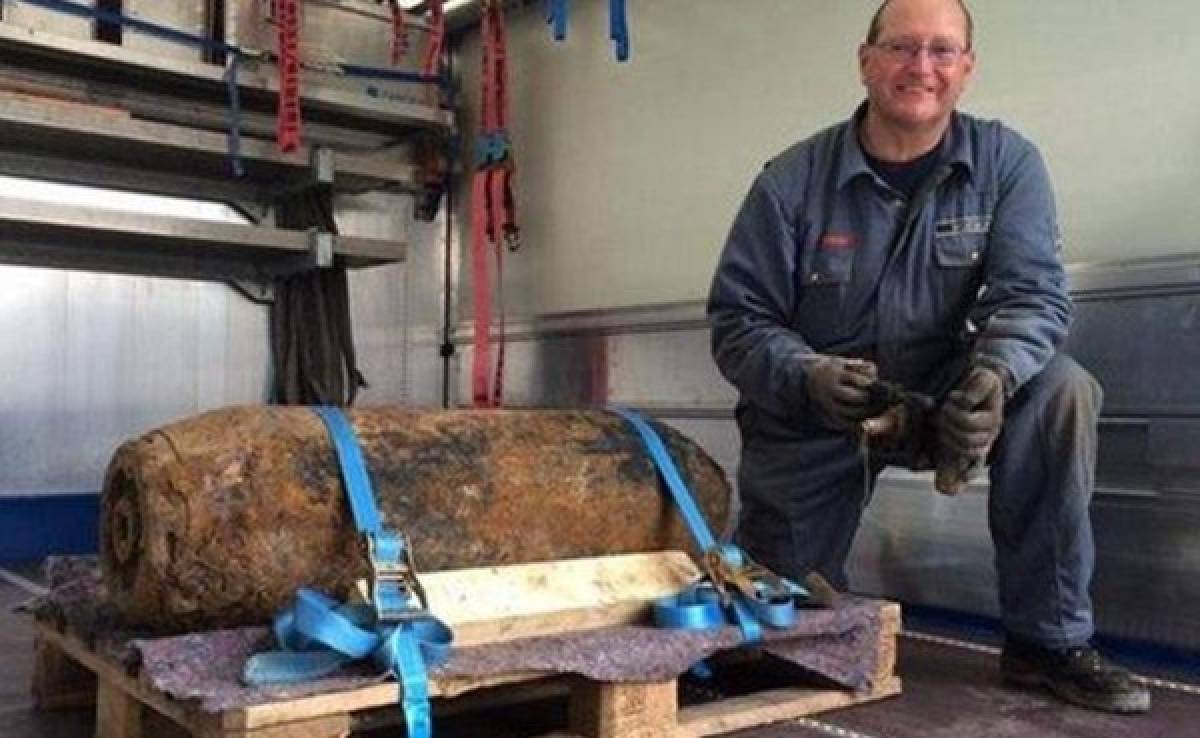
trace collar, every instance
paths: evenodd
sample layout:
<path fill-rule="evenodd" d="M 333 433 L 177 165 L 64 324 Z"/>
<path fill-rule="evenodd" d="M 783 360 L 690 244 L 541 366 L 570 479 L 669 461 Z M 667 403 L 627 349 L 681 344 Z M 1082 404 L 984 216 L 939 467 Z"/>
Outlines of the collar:
<path fill-rule="evenodd" d="M 846 124 L 841 149 L 841 153 L 836 186 L 840 189 L 858 176 L 875 176 L 862 149 L 857 132 L 867 112 L 867 102 L 863 101 Z M 967 120 L 955 110 L 942 141 L 939 145 L 941 152 L 941 164 L 960 169 L 970 178 L 974 175 L 973 150 L 972 141 L 967 129 Z"/>

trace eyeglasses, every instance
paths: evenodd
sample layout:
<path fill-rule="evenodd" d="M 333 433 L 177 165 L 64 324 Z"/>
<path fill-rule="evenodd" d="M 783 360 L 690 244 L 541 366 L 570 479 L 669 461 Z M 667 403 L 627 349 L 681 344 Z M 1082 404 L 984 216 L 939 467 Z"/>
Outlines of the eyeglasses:
<path fill-rule="evenodd" d="M 881 51 L 892 61 L 898 63 L 906 63 L 917 59 L 923 50 L 927 50 L 932 63 L 939 67 L 949 67 L 954 65 L 968 49 L 951 42 L 935 41 L 925 44 L 910 40 L 896 40 L 876 43 L 872 45 Z"/>

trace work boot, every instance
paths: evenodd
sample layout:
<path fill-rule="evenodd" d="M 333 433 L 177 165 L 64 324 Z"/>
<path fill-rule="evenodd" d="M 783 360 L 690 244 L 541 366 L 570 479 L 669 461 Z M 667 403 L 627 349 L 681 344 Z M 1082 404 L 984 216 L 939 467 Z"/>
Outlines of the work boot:
<path fill-rule="evenodd" d="M 1106 660 L 1093 648 L 1088 645 L 1063 649 L 1051 649 L 1010 637 L 1006 641 L 1001 655 L 1000 668 L 1003 680 L 1027 686 L 1044 686 L 1065 701 L 1092 709 L 1117 713 L 1140 713 L 1148 711 L 1150 706 L 1150 696 L 1148 688 L 1137 681 L 1129 671 Z"/>

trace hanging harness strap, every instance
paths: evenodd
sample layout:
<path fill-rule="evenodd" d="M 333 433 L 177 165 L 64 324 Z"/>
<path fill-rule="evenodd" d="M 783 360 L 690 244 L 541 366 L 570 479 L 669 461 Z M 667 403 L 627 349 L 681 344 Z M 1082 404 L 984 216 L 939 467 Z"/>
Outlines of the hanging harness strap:
<path fill-rule="evenodd" d="M 448 627 L 427 612 L 424 593 L 416 576 L 411 550 L 403 536 L 384 527 L 376 506 L 367 468 L 355 432 L 341 410 L 334 407 L 319 407 L 314 409 L 326 426 L 339 462 L 342 479 L 357 530 L 364 538 L 371 568 L 367 604 L 341 604 L 312 589 L 298 589 L 293 605 L 275 616 L 274 631 L 280 650 L 256 654 L 244 665 L 243 680 L 250 685 L 293 683 L 325 676 L 350 662 L 370 657 L 400 682 L 402 707 L 409 737 L 428 738 L 431 734 L 427 668 L 443 663 L 448 658 L 453 636 Z"/>
<path fill-rule="evenodd" d="M 474 331 L 472 375 L 473 403 L 478 408 L 502 406 L 505 345 L 505 324 L 502 291 L 497 301 L 499 314 L 496 326 L 497 357 L 494 370 L 491 363 L 492 319 L 493 302 L 488 249 L 490 243 L 495 263 L 497 292 L 503 289 L 503 249 L 516 250 L 519 245 L 515 201 L 512 184 L 515 168 L 511 139 L 507 127 L 507 54 L 502 5 L 496 0 L 484 0 L 482 22 L 483 47 L 481 108 L 480 125 L 476 142 L 476 166 L 472 184 L 472 270 L 474 297 Z"/>
<path fill-rule="evenodd" d="M 630 56 L 630 39 L 628 26 L 626 0 L 609 0 L 609 36 L 615 45 L 615 56 L 619 62 L 626 62 Z M 547 23 L 551 25 L 553 38 L 557 42 L 564 41 L 567 33 L 568 15 L 568 0 L 545 0 L 544 13 Z"/>
<path fill-rule="evenodd" d="M 626 9 L 626 0 L 609 0 L 610 18 L 610 38 L 614 41 L 616 59 L 620 62 L 628 61 L 630 54 L 630 41 Z"/>
<path fill-rule="evenodd" d="M 546 0 L 545 7 L 545 13 L 546 21 L 552 26 L 553 39 L 558 42 L 564 41 L 566 37 L 568 18 L 568 7 L 567 0 Z"/>
<path fill-rule="evenodd" d="M 429 5 L 430 16 L 429 21 L 430 29 L 423 66 L 423 70 L 426 75 L 440 75 L 446 29 L 445 25 L 444 0 L 430 0 Z"/>
<path fill-rule="evenodd" d="M 287 153 L 295 151 L 300 145 L 301 116 L 300 109 L 299 28 L 300 22 L 297 0 L 273 0 L 273 15 L 277 28 L 277 58 L 279 84 L 277 122 L 277 141 L 280 151 Z"/>
<path fill-rule="evenodd" d="M 703 555 L 702 566 L 708 578 L 673 597 L 655 602 L 655 620 L 661 627 L 708 629 L 730 622 L 740 627 L 746 644 L 762 640 L 762 625 L 774 628 L 789 628 L 795 621 L 796 606 L 808 600 L 809 594 L 805 588 L 773 573 L 749 559 L 737 546 L 716 541 L 661 437 L 639 413 L 626 408 L 614 408 L 635 430 L 666 484 L 689 531 Z"/>
<path fill-rule="evenodd" d="M 406 15 L 398 0 L 390 0 L 391 15 L 392 21 L 390 43 L 390 61 L 393 66 L 399 66 L 407 53 L 409 45 L 408 33 L 406 23 Z"/>

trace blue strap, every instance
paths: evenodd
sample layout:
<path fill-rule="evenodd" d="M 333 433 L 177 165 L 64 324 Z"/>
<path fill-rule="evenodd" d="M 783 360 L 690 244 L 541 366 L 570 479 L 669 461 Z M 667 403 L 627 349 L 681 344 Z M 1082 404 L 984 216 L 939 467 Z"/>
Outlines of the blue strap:
<path fill-rule="evenodd" d="M 633 426 L 660 473 L 663 477 L 688 528 L 701 550 L 707 552 L 715 546 L 716 542 L 705 520 L 660 436 L 639 413 L 627 408 L 612 408 Z"/>
<path fill-rule="evenodd" d="M 402 70 L 383 68 L 361 65 L 338 63 L 336 66 L 340 73 L 347 76 L 390 80 L 424 84 L 435 84 L 442 87 L 449 87 L 449 80 L 445 75 L 437 74 L 428 74 L 417 72 L 409 72 Z"/>
<path fill-rule="evenodd" d="M 710 583 L 701 582 L 671 597 L 661 598 L 654 603 L 653 612 L 654 621 L 657 626 L 665 628 L 693 630 L 708 630 L 720 627 L 726 623 L 719 596 Z"/>
<path fill-rule="evenodd" d="M 705 556 L 707 562 L 715 562 L 720 569 L 742 573 L 745 580 L 751 584 L 753 591 L 732 593 L 724 603 L 713 582 L 700 582 L 686 589 L 677 596 L 656 601 L 654 608 L 655 620 L 660 626 L 698 630 L 718 627 L 730 621 L 738 626 L 746 643 L 762 640 L 762 624 L 774 628 L 788 628 L 795 622 L 795 604 L 797 599 L 807 597 L 807 591 L 789 580 L 775 576 L 753 564 L 737 546 L 717 543 L 661 437 L 639 413 L 627 408 L 614 408 L 636 431 L 671 493 L 690 532 Z M 718 573 L 710 569 L 710 577 Z"/>
<path fill-rule="evenodd" d="M 378 534 L 382 527 L 379 515 L 375 505 L 373 490 L 356 434 L 341 410 L 330 405 L 313 408 L 326 426 L 340 466 L 344 485 L 358 531 L 367 534 Z"/>
<path fill-rule="evenodd" d="M 313 408 L 325 425 L 334 448 L 356 527 L 367 541 L 372 576 L 371 605 L 342 605 L 317 591 L 300 588 L 292 606 L 275 616 L 274 631 L 281 650 L 254 655 L 246 664 L 242 678 L 249 684 L 288 683 L 325 676 L 347 663 L 370 657 L 399 682 L 407 733 L 412 738 L 428 738 L 432 732 L 427 668 L 442 663 L 448 658 L 453 636 L 449 628 L 425 611 L 418 593 L 405 537 L 383 527 L 365 463 L 354 429 L 340 408 L 326 406 Z"/>
<path fill-rule="evenodd" d="M 630 42 L 626 10 L 626 0 L 610 0 L 610 37 L 615 43 L 615 49 L 616 57 L 619 62 L 624 62 L 628 60 L 630 55 Z"/>
<path fill-rule="evenodd" d="M 248 660 L 243 670 L 243 681 L 252 685 L 297 683 L 329 675 L 348 663 L 369 658 L 402 682 L 406 720 L 411 736 L 430 735 L 416 732 L 415 725 L 421 722 L 428 724 L 427 668 L 445 663 L 449 657 L 453 636 L 449 628 L 438 619 L 425 614 L 397 624 L 380 624 L 369 606 L 342 604 L 313 589 L 303 588 L 297 591 L 293 604 L 275 617 L 275 634 L 280 650 L 257 653 Z M 410 702 L 415 718 L 410 721 Z"/>
<path fill-rule="evenodd" d="M 568 9 L 567 0 L 546 0 L 546 19 L 552 26 L 554 40 L 558 42 L 564 41 L 567 33 L 568 13 Z"/>

